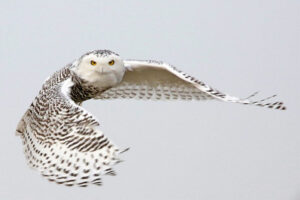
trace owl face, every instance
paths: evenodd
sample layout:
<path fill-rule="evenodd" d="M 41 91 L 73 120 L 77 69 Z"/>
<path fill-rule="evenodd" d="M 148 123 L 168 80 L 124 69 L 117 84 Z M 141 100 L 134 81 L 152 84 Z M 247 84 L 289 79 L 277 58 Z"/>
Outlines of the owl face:
<path fill-rule="evenodd" d="M 112 52 L 103 50 L 97 50 L 99 51 L 94 51 L 86 54 L 81 57 L 78 61 L 77 67 L 75 68 L 75 72 L 82 78 L 87 81 L 94 84 L 98 84 L 101 86 L 113 86 L 117 84 L 122 80 L 125 70 L 123 61 L 118 54 Z"/>

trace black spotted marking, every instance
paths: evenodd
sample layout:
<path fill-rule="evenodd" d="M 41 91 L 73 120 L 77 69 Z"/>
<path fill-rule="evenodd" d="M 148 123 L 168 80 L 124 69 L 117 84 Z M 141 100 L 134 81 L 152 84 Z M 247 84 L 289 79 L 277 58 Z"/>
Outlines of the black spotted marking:
<path fill-rule="evenodd" d="M 90 177 L 88 176 L 84 176 L 80 178 L 82 179 L 85 180 L 83 179 L 88 179 Z"/>

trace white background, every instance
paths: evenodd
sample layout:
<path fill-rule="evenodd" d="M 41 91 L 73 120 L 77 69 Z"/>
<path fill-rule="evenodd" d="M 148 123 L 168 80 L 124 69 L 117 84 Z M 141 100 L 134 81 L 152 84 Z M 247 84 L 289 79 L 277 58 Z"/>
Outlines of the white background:
<path fill-rule="evenodd" d="M 300 145 L 299 104 L 300 30 L 300 4 L 298 0 L 204 1 L 158 1 L 121 0 L 107 1 L 93 0 L 81 1 L 66 1 L 54 0 L 46 2 L 30 0 L 26 1 L 1 1 L 0 12 L 0 77 L 1 107 L 0 172 L 0 200 L 34 200 L 131 199 L 145 199 L 266 200 L 300 200 Z M 126 100 L 104 101 L 87 101 L 83 106 L 100 119 L 103 131 L 120 147 L 132 147 L 124 156 L 126 161 L 116 166 L 117 177 L 104 177 L 102 187 L 91 186 L 87 188 L 67 187 L 51 183 L 26 166 L 20 138 L 16 137 L 14 133 L 17 123 L 41 87 L 44 80 L 52 73 L 88 51 L 94 49 L 110 49 L 120 54 L 123 58 L 164 60 L 222 91 L 237 96 L 245 97 L 255 91 L 260 90 L 263 97 L 274 94 L 279 94 L 279 100 L 283 100 L 288 107 L 288 111 L 277 111 L 251 106 L 239 105 L 214 101 L 200 102 L 165 102 Z"/>

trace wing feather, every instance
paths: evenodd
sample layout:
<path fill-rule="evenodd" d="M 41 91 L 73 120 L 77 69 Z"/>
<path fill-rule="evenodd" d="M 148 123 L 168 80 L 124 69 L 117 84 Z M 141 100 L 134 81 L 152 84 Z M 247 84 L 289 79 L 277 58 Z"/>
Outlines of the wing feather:
<path fill-rule="evenodd" d="M 32 168 L 37 169 L 40 173 L 51 181 L 69 186 L 76 185 L 84 187 L 90 184 L 101 185 L 101 175 L 111 175 L 115 174 L 112 169 L 112 166 L 120 161 L 118 157 L 120 150 L 104 135 L 100 129 L 98 120 L 91 114 L 82 107 L 73 102 L 70 96 L 70 89 L 72 82 L 68 74 L 71 73 L 68 69 L 64 69 L 58 72 L 45 82 L 42 89 L 20 122 L 17 128 L 17 133 L 22 137 L 25 153 L 28 163 Z"/>
<path fill-rule="evenodd" d="M 254 105 L 282 110 L 286 109 L 282 102 L 265 102 L 268 100 L 276 96 L 276 95 L 260 100 L 250 100 L 255 94 L 243 99 L 226 94 L 183 72 L 171 65 L 161 61 L 145 60 L 125 60 L 126 71 L 123 80 L 119 85 L 104 92 L 97 96 L 96 99 L 117 99 L 121 98 L 126 99 L 142 99 L 149 100 L 147 99 L 158 100 L 209 100 L 214 99 L 223 101 L 243 104 Z"/>

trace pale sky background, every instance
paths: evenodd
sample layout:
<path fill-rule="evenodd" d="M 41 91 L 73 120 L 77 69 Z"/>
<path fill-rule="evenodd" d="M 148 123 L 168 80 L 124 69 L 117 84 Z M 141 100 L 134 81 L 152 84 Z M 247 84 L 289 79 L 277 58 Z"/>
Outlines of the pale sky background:
<path fill-rule="evenodd" d="M 113 200 L 169 199 L 238 200 L 300 200 L 300 91 L 299 87 L 300 63 L 300 0 L 258 0 L 196 1 L 126 0 L 102 1 L 98 0 L 74 1 L 69 0 L 35 1 L 2 1 L 0 7 L 0 85 L 1 97 L 0 184 L 0 199 L 7 200 Z M 14 133 L 17 123 L 41 87 L 44 80 L 52 73 L 86 52 L 95 49 L 110 49 L 120 54 L 123 58 L 164 60 L 222 91 L 237 96 L 244 97 L 256 91 L 261 91 L 261 97 L 278 94 L 288 107 L 288 111 L 278 111 L 255 107 L 213 101 L 201 102 L 160 102 L 131 100 L 99 101 L 87 101 L 83 106 L 100 119 L 104 133 L 121 147 L 132 147 L 123 157 L 126 161 L 116 166 L 117 177 L 104 177 L 102 187 L 91 186 L 87 188 L 66 187 L 49 182 L 26 165 L 20 138 L 16 137 Z"/>

